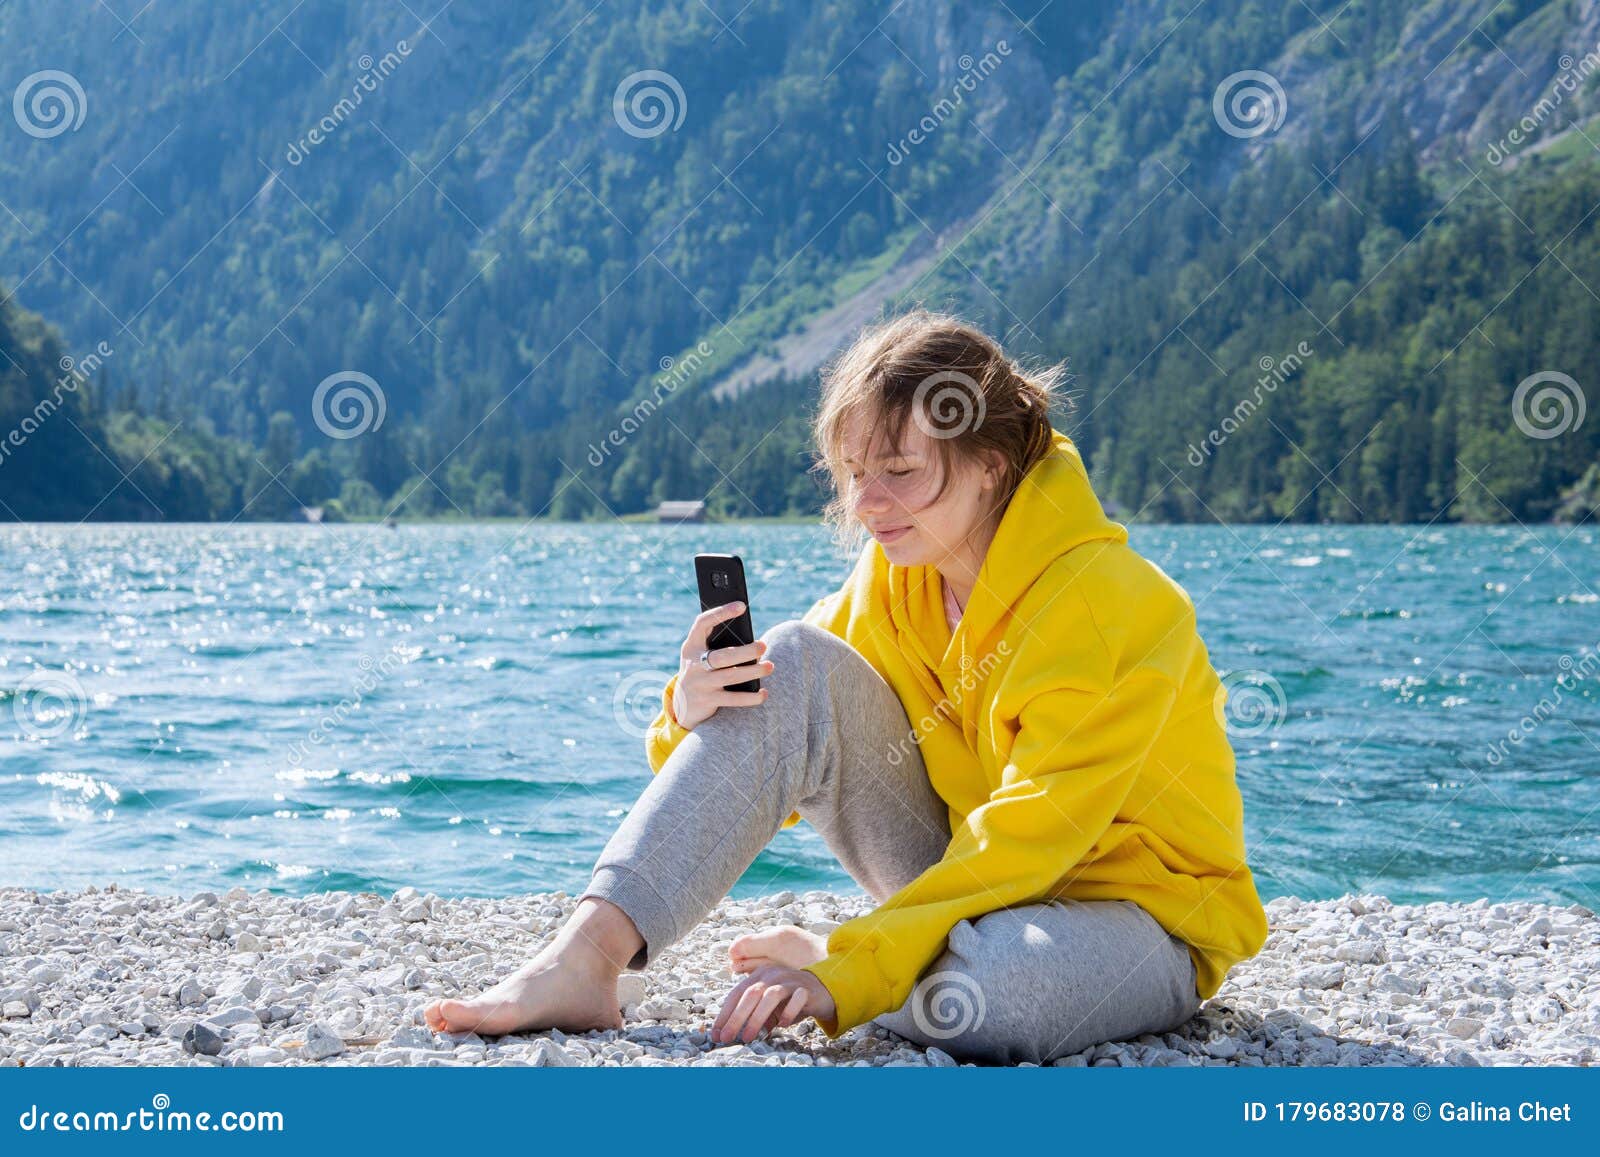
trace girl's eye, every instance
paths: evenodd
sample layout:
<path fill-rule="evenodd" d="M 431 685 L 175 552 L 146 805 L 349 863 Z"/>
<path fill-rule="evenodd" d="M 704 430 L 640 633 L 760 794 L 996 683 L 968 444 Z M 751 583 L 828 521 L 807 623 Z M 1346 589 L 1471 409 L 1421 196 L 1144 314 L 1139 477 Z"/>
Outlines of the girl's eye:
<path fill-rule="evenodd" d="M 907 467 L 903 468 L 882 470 L 872 476 L 880 478 L 885 477 L 902 478 L 915 472 L 915 467 Z M 850 470 L 847 476 L 851 482 L 858 485 L 863 484 L 867 474 L 861 470 Z"/>

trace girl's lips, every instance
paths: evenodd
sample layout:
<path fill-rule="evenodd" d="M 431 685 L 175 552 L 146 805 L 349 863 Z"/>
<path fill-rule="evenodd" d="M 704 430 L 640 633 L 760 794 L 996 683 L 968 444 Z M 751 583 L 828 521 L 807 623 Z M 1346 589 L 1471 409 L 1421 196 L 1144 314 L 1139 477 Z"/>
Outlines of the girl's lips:
<path fill-rule="evenodd" d="M 881 543 L 891 543 L 898 540 L 910 531 L 910 526 L 899 527 L 877 530 L 873 532 L 875 538 Z"/>

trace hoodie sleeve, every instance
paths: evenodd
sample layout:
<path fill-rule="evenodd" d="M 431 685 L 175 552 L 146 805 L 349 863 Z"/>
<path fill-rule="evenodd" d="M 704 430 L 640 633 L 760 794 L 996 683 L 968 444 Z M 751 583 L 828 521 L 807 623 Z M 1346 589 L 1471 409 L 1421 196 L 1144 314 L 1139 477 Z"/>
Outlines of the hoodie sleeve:
<path fill-rule="evenodd" d="M 1138 666 L 1113 683 L 1110 656 L 1087 623 L 1100 659 L 1093 673 L 1075 672 L 1074 685 L 1063 686 L 1059 674 L 1051 687 L 1035 687 L 1016 715 L 1018 727 L 998 785 L 956 830 L 944 857 L 873 911 L 841 925 L 829 936 L 827 958 L 805 968 L 821 978 L 835 1001 L 837 1016 L 832 1024 L 817 1021 L 830 1038 L 906 1003 L 920 975 L 944 950 L 950 930 L 959 922 L 1000 908 L 1040 901 L 1079 863 L 1110 826 L 1129 795 L 1143 761 L 1175 702 L 1177 687 L 1169 677 L 1149 666 Z"/>
<path fill-rule="evenodd" d="M 653 774 L 658 773 L 672 752 L 689 732 L 678 724 L 672 712 L 672 703 L 678 676 L 675 672 L 663 689 L 662 702 L 658 715 L 646 731 L 645 744 L 647 759 Z"/>
<path fill-rule="evenodd" d="M 668 681 L 663 690 L 661 706 L 655 719 L 646 731 L 645 742 L 646 756 L 653 775 L 658 773 L 677 746 L 691 731 L 679 725 L 671 710 L 678 675 L 674 674 Z M 834 624 L 841 615 L 848 616 L 845 593 L 840 591 L 818 600 L 804 616 L 803 621 L 837 632 Z M 798 812 L 793 812 L 780 827 L 785 828 L 794 826 L 801 818 Z"/>

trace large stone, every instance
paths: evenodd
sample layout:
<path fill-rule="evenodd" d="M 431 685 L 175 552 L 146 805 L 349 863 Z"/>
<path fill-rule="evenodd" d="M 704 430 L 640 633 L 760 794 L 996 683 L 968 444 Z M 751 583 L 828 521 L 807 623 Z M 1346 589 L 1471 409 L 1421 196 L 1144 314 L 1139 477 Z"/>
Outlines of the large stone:
<path fill-rule="evenodd" d="M 689 1009 L 682 1002 L 668 998 L 656 997 L 645 1001 L 638 1006 L 636 1015 L 640 1018 L 671 1022 L 683 1021 L 689 1018 Z"/>
<path fill-rule="evenodd" d="M 184 1034 L 181 1042 L 184 1052 L 193 1055 L 217 1056 L 222 1052 L 223 1038 L 216 1030 L 202 1023 L 198 1023 L 191 1026 Z"/>
<path fill-rule="evenodd" d="M 14 1002 L 23 1004 L 27 1010 L 23 1015 L 28 1015 L 39 1007 L 41 1000 L 39 993 L 33 989 L 19 986 L 0 989 L 0 1005 L 8 1005 Z"/>
<path fill-rule="evenodd" d="M 1225 1059 L 1231 1059 L 1238 1053 L 1238 1043 L 1230 1037 L 1223 1036 L 1208 1040 L 1204 1046 L 1207 1053 L 1214 1058 Z"/>
<path fill-rule="evenodd" d="M 617 981 L 618 1001 L 619 1009 L 644 1002 L 647 994 L 647 983 L 645 977 L 637 972 L 625 972 L 619 976 Z"/>
<path fill-rule="evenodd" d="M 1335 947 L 1332 956 L 1337 960 L 1353 963 L 1370 963 L 1382 960 L 1382 945 L 1380 941 L 1372 939 L 1359 939 L 1348 941 Z"/>
<path fill-rule="evenodd" d="M 1341 986 L 1345 977 L 1346 967 L 1342 962 L 1309 967 L 1301 970 L 1296 976 L 1297 983 L 1306 988 L 1325 990 Z"/>
<path fill-rule="evenodd" d="M 1416 996 L 1422 992 L 1423 982 L 1417 978 L 1394 972 L 1384 972 L 1374 978 L 1373 983 L 1374 988 L 1380 991 Z"/>
<path fill-rule="evenodd" d="M 388 1043 L 393 1048 L 411 1048 L 432 1050 L 438 1048 L 440 1043 L 438 1039 L 430 1029 L 419 1025 L 407 1025 L 396 1031 Z"/>
<path fill-rule="evenodd" d="M 319 1022 L 314 1022 L 306 1028 L 304 1041 L 301 1048 L 301 1056 L 308 1060 L 319 1061 L 345 1052 L 344 1040 L 326 1026 Z"/>

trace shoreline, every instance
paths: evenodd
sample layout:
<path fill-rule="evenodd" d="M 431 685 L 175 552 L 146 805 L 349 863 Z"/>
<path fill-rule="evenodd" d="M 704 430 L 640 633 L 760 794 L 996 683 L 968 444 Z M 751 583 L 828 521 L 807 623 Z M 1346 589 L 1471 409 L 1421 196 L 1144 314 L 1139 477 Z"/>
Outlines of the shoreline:
<path fill-rule="evenodd" d="M 721 902 L 702 924 L 642 971 L 621 977 L 624 1030 L 570 1035 L 554 1030 L 499 1037 L 434 1033 L 422 1023 L 422 1007 L 437 997 L 472 995 L 535 953 L 576 905 L 564 891 L 454 900 L 406 887 L 391 895 L 340 891 L 291 896 L 242 889 L 171 896 L 111 886 L 50 892 L 0 887 L 0 1067 L 110 1065 L 652 1065 L 951 1066 L 957 1061 L 868 1024 L 832 1042 L 808 1019 L 748 1045 L 709 1046 L 705 1037 L 721 1000 L 737 981 L 725 963 L 734 936 L 774 924 L 794 923 L 821 931 L 871 909 L 870 898 L 812 891 Z M 1102 1044 L 1054 1062 L 1056 1066 L 1471 1065 L 1586 1065 L 1600 1062 L 1600 920 L 1582 905 L 1477 901 L 1395 905 L 1383 896 L 1346 894 L 1332 901 L 1279 897 L 1265 903 L 1271 932 L 1261 954 L 1232 968 L 1221 990 L 1179 1031 Z"/>

